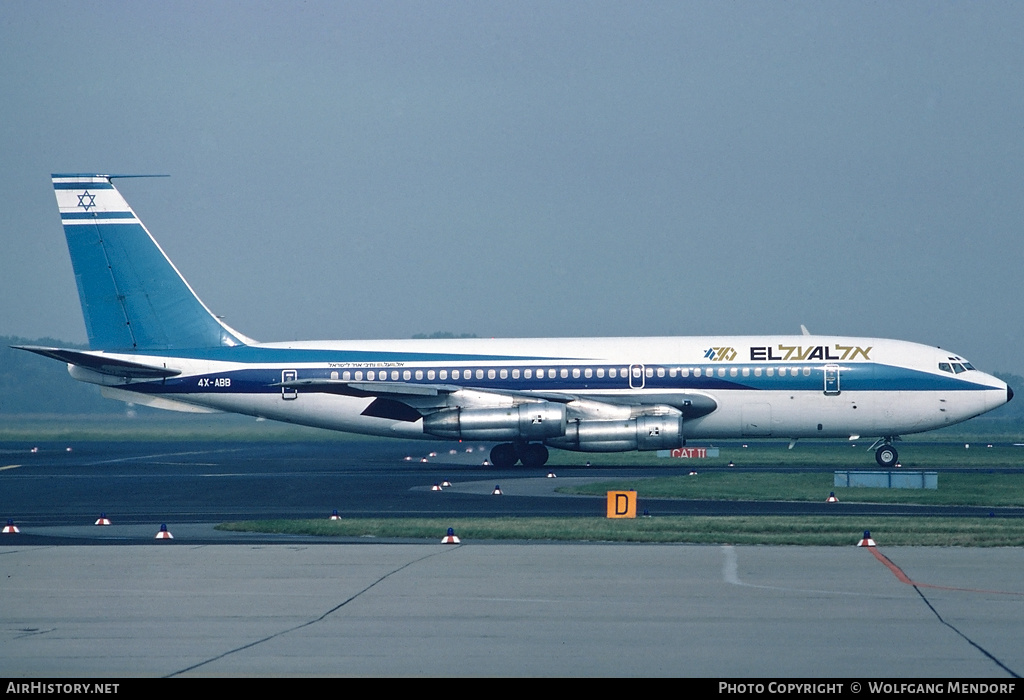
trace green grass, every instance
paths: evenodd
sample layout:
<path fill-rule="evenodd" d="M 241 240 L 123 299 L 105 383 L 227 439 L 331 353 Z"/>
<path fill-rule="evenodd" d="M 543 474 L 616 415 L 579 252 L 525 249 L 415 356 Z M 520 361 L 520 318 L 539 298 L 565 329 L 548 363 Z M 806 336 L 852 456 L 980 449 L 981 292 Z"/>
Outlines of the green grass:
<path fill-rule="evenodd" d="M 666 516 L 628 520 L 612 520 L 597 517 L 569 518 L 498 517 L 494 518 L 432 518 L 312 520 L 274 520 L 228 523 L 218 526 L 221 530 L 358 538 L 407 538 L 440 541 L 450 526 L 464 542 L 487 540 L 605 542 L 854 546 L 868 529 L 879 546 L 1024 546 L 1024 520 L 988 518 L 912 518 L 869 516 L 806 517 L 772 516 L 718 517 L 702 516 Z"/>
<path fill-rule="evenodd" d="M 700 469 L 707 466 L 728 466 L 731 461 L 737 467 L 757 466 L 806 468 L 810 467 L 866 469 L 879 468 L 869 447 L 872 441 L 801 441 L 792 449 L 787 449 L 787 440 L 770 442 L 748 443 L 727 442 L 714 444 L 719 448 L 720 456 L 698 459 L 659 458 L 654 452 L 638 452 L 603 454 L 571 453 L 551 450 L 551 465 L 577 466 L 589 462 L 595 466 L 655 466 Z M 1024 447 L 1013 446 L 1012 442 L 1024 442 L 1024 438 L 1016 436 L 998 441 L 954 438 L 947 442 L 919 441 L 896 442 L 903 469 L 931 469 L 947 467 L 1024 467 Z"/>
<path fill-rule="evenodd" d="M 608 490 L 636 490 L 639 498 L 673 498 L 707 500 L 800 501 L 823 502 L 833 490 L 841 502 L 897 503 L 935 505 L 1024 506 L 1024 474 L 940 472 L 938 476 L 939 489 L 835 488 L 833 472 L 791 473 L 763 472 L 720 472 L 716 471 L 690 476 L 619 479 L 556 489 L 562 493 L 603 496 Z"/>

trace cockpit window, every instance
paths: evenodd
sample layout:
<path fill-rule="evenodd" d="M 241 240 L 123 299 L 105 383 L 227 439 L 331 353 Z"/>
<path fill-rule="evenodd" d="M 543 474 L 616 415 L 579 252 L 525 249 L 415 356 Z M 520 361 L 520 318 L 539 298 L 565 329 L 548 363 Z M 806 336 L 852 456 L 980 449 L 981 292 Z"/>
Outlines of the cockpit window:
<path fill-rule="evenodd" d="M 970 363 L 959 358 L 949 357 L 952 362 L 939 362 L 938 367 L 940 371 L 958 374 L 976 369 Z"/>

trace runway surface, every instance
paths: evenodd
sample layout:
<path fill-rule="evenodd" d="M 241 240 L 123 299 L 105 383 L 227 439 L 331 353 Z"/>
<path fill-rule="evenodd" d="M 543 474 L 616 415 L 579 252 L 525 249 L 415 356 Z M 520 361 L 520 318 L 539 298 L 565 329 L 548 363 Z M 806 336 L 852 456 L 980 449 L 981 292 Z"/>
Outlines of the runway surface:
<path fill-rule="evenodd" d="M 663 676 L 787 678 L 1014 678 L 1024 669 L 1022 571 L 1024 552 L 1018 549 L 895 548 L 882 551 L 918 585 L 904 583 L 866 549 L 660 545 L 291 545 L 1 547 L 0 677 L 253 676 Z"/>
<path fill-rule="evenodd" d="M 9 444 L 0 451 L 0 517 L 16 519 L 22 534 L 0 537 L 0 677 L 37 677 L 405 675 L 448 676 L 642 676 L 866 678 L 892 677 L 1013 678 L 1024 672 L 1024 549 L 752 547 L 667 545 L 488 543 L 343 543 L 322 539 L 216 532 L 212 523 L 258 517 L 323 517 L 335 508 L 346 515 L 602 515 L 605 499 L 555 495 L 555 484 L 620 476 L 616 468 L 561 470 L 557 479 L 545 479 L 545 471 L 481 468 L 485 451 L 429 456 L 430 446 L 358 440 L 350 443 L 142 444 L 41 445 L 37 452 Z M 730 504 L 652 500 L 643 504 L 653 513 L 931 513 L 903 507 L 809 504 Z M 172 543 L 152 539 L 160 522 L 167 522 L 176 536 Z M 438 495 L 428 487 L 446 477 L 455 484 Z M 115 522 L 110 528 L 91 525 L 101 511 Z M 681 466 L 628 472 L 679 473 Z M 489 495 L 496 483 L 506 495 Z"/>
<path fill-rule="evenodd" d="M 203 523 L 256 519 L 325 517 L 336 509 L 345 517 L 461 516 L 521 515 L 539 516 L 604 515 L 605 498 L 555 495 L 554 488 L 578 480 L 590 481 L 632 476 L 686 474 L 691 465 L 665 460 L 665 467 L 555 467 L 558 479 L 545 478 L 549 470 L 507 469 L 480 466 L 487 456 L 486 445 L 461 445 L 454 451 L 448 443 L 361 440 L 348 442 L 298 443 L 87 443 L 75 445 L 69 452 L 64 444 L 44 444 L 33 453 L 28 446 L 5 446 L 0 452 L 0 519 L 12 518 L 26 535 L 45 536 L 54 529 L 90 525 L 104 512 L 116 526 Z M 958 515 L 1024 517 L 1024 509 L 827 503 L 821 502 L 730 502 L 639 498 L 639 508 L 655 515 L 682 514 L 721 515 L 793 514 L 870 515 Z M 79 538 L 109 538 L 111 533 L 85 527 Z M 447 478 L 454 486 L 439 494 L 429 488 Z M 497 484 L 506 497 L 490 495 Z"/>

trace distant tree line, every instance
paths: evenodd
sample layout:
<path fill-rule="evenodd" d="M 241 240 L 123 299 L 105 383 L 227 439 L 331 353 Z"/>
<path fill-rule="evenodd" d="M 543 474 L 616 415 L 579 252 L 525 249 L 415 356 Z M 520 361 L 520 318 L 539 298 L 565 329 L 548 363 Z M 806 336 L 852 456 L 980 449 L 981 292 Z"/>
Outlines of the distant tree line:
<path fill-rule="evenodd" d="M 99 387 L 73 380 L 68 373 L 66 366 L 56 361 L 27 352 L 13 349 L 10 345 L 31 345 L 70 348 L 84 348 L 84 346 L 48 338 L 30 339 L 8 336 L 0 336 L 0 414 L 69 414 L 124 413 L 124 403 L 105 399 L 100 394 Z"/>
<path fill-rule="evenodd" d="M 457 334 L 445 331 L 436 331 L 429 334 L 419 333 L 412 336 L 413 339 L 458 339 L 477 338 L 477 335 L 468 333 Z"/>

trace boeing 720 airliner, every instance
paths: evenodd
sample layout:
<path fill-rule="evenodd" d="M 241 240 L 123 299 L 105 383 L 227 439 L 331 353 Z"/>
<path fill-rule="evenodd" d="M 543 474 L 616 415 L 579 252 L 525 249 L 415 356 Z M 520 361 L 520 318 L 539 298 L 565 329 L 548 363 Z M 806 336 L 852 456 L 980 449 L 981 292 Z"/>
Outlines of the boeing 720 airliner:
<path fill-rule="evenodd" d="M 112 183 L 113 175 L 66 174 L 52 176 L 56 197 L 74 269 L 90 345 L 89 351 L 34 346 L 22 348 L 66 363 L 73 378 L 99 385 L 108 397 L 164 409 L 232 412 L 321 428 L 388 437 L 495 441 L 490 457 L 494 466 L 541 466 L 548 460 L 548 447 L 587 452 L 673 449 L 693 440 L 736 438 L 876 438 L 876 461 L 887 468 L 897 464 L 896 438 L 959 423 L 1005 404 L 1014 394 L 1005 382 L 975 369 L 965 358 L 941 349 L 898 340 L 804 335 L 785 336 L 401 340 L 259 343 L 228 327 L 203 304 Z"/>

